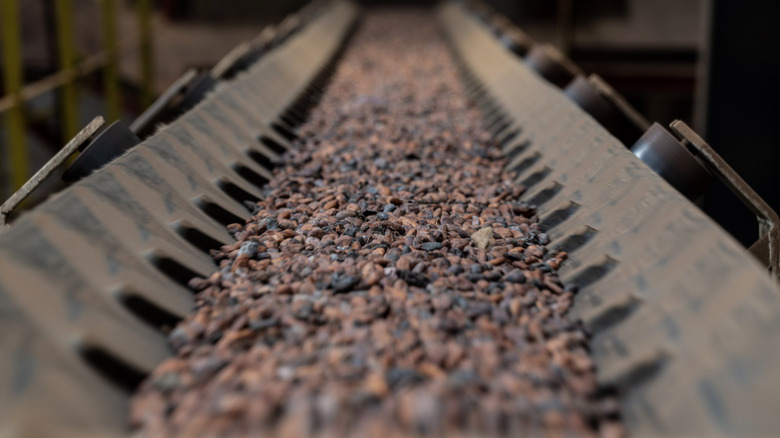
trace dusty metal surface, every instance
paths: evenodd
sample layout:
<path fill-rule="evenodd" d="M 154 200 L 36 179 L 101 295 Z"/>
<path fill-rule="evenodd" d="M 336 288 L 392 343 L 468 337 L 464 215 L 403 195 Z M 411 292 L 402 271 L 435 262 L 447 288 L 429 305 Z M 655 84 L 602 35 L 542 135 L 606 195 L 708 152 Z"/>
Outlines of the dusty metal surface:
<path fill-rule="evenodd" d="M 499 131 L 517 131 L 504 150 L 513 158 L 510 167 L 524 169 L 518 181 L 530 186 L 526 200 L 539 206 L 543 224 L 559 246 L 570 252 L 570 263 L 561 270 L 564 280 L 579 282 L 582 287 L 573 311 L 593 332 L 592 348 L 599 367 L 600 383 L 621 392 L 625 422 L 633 436 L 773 436 L 780 425 L 775 406 L 780 392 L 780 353 L 773 347 L 780 334 L 780 302 L 777 286 L 762 267 L 744 249 L 695 206 L 655 174 L 603 128 L 552 85 L 533 73 L 522 61 L 497 43 L 486 26 L 454 2 L 440 9 L 440 19 L 464 68 L 466 79 L 477 96 L 490 96 Z M 674 126 L 685 138 L 689 133 L 679 124 Z M 703 145 L 696 137 L 691 143 Z"/>
<path fill-rule="evenodd" d="M 7 219 L 13 212 L 36 188 L 68 159 L 71 155 L 103 126 L 104 122 L 104 118 L 99 116 L 94 119 L 85 127 L 39 170 L 15 193 L 5 202 L 0 207 L 0 232 L 7 230 L 9 227 Z"/>
<path fill-rule="evenodd" d="M 186 283 L 194 275 L 208 275 L 216 268 L 207 250 L 232 241 L 224 225 L 245 219 L 251 214 L 241 202 L 261 197 L 259 188 L 270 176 L 270 161 L 289 146 L 287 140 L 270 128 L 285 112 L 307 96 L 310 85 L 323 77 L 343 44 L 357 16 L 357 8 L 350 2 L 336 1 L 299 28 L 245 72 L 220 85 L 197 106 L 124 155 L 18 218 L 0 238 L 0 355 L 0 436 L 113 436 L 126 434 L 127 399 L 131 388 L 170 353 L 163 332 L 192 308 L 194 298 Z"/>

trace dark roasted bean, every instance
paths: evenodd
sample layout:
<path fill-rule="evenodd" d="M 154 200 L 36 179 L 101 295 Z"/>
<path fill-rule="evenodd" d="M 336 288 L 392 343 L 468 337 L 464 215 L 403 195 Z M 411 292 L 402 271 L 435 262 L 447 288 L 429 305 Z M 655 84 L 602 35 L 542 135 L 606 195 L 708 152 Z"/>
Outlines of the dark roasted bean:
<path fill-rule="evenodd" d="M 406 270 L 402 270 L 398 271 L 398 277 L 407 282 L 410 286 L 425 287 L 428 283 L 428 279 L 424 274 L 410 271 Z"/>
<path fill-rule="evenodd" d="M 484 277 L 481 273 L 477 273 L 471 272 L 467 274 L 467 278 L 473 283 L 475 283 L 483 279 Z"/>
<path fill-rule="evenodd" d="M 524 258 L 522 253 L 518 252 L 509 252 L 502 254 L 504 255 L 502 256 L 511 261 L 520 261 Z"/>
<path fill-rule="evenodd" d="M 427 251 L 433 251 L 441 249 L 443 245 L 441 243 L 437 242 L 428 242 L 421 245 L 421 249 Z"/>
<path fill-rule="evenodd" d="M 522 272 L 518 270 L 515 270 L 511 272 L 505 277 L 505 281 L 512 283 L 519 283 L 521 284 L 526 282 L 527 280 L 526 275 Z"/>
<path fill-rule="evenodd" d="M 494 271 L 489 271 L 491 272 L 484 273 L 483 276 L 486 280 L 491 281 L 491 282 L 500 280 L 502 276 L 500 272 Z"/>
<path fill-rule="evenodd" d="M 335 293 L 340 293 L 349 291 L 361 281 L 361 279 L 359 276 L 351 275 L 346 275 L 344 276 L 337 276 L 331 280 L 330 284 Z"/>
<path fill-rule="evenodd" d="M 464 268 L 460 265 L 454 265 L 447 269 L 446 274 L 454 276 L 464 272 Z"/>

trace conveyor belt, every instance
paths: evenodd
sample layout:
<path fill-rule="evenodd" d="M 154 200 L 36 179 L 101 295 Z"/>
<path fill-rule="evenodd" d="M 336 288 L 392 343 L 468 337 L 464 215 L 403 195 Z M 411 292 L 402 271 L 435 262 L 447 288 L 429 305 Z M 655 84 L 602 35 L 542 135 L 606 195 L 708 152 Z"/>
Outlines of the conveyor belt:
<path fill-rule="evenodd" d="M 217 268 L 207 251 L 235 241 L 224 227 L 252 216 L 243 202 L 261 199 L 260 186 L 271 177 L 271 162 L 291 146 L 285 130 L 271 127 L 301 116 L 297 111 L 330 70 L 359 14 L 354 4 L 337 0 L 312 19 L 294 32 L 235 79 L 224 81 L 200 104 L 126 154 L 16 220 L 0 241 L 0 436 L 111 436 L 125 434 L 129 391 L 170 354 L 163 332 L 190 311 L 195 301 L 186 283 L 194 276 L 208 276 Z M 460 63 L 469 89 L 503 118 L 498 123 L 511 170 L 521 173 L 517 183 L 529 187 L 523 199 L 539 207 L 542 226 L 553 240 L 550 246 L 570 253 L 560 271 L 563 280 L 581 286 L 572 311 L 593 332 L 592 347 L 602 388 L 621 395 L 624 423 L 633 436 L 772 436 L 780 426 L 774 403 L 780 390 L 780 354 L 774 347 L 780 330 L 777 286 L 739 244 L 629 152 L 627 148 L 556 88 L 528 69 L 521 58 L 503 48 L 486 27 L 460 3 L 447 3 L 438 11 L 441 24 Z"/>

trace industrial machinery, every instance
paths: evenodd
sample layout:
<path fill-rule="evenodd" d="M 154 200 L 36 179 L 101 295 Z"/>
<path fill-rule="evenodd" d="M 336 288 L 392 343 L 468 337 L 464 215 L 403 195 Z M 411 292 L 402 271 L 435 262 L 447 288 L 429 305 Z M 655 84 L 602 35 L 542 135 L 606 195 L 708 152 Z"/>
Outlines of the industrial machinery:
<path fill-rule="evenodd" d="M 524 201 L 536 206 L 554 247 L 570 254 L 560 276 L 580 287 L 571 313 L 589 329 L 601 387 L 620 394 L 624 424 L 633 436 L 768 436 L 780 426 L 774 405 L 780 386 L 780 355 L 774 347 L 779 333 L 777 217 L 695 132 L 679 121 L 666 128 L 649 123 L 598 77 L 589 77 L 551 46 L 538 44 L 495 12 L 480 3 L 446 2 L 437 11 L 437 18 L 458 63 L 468 90 L 479 103 L 526 191 Z M 195 276 L 207 277 L 217 268 L 207 251 L 234 241 L 224 226 L 250 217 L 247 205 L 262 197 L 259 188 L 270 179 L 274 159 L 291 147 L 295 128 L 315 101 L 359 18 L 359 7 L 347 1 L 313 3 L 255 42 L 241 46 L 212 72 L 187 75 L 130 128 L 113 125 L 96 138 L 99 121 L 89 126 L 57 160 L 80 148 L 83 153 L 66 175 L 71 185 L 36 208 L 15 217 L 12 211 L 35 186 L 35 181 L 0 209 L 0 284 L 0 432 L 14 436 L 121 435 L 125 433 L 130 392 L 170 352 L 160 328 L 169 327 L 189 312 L 195 300 L 186 283 Z M 750 253 L 722 230 L 692 202 L 712 177 L 720 179 L 743 199 L 759 218 L 760 237 Z"/>

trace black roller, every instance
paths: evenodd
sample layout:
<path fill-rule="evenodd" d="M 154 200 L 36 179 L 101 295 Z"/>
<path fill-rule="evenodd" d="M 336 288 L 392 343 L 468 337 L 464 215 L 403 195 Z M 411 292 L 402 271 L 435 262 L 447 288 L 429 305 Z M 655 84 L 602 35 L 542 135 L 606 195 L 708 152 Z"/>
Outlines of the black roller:
<path fill-rule="evenodd" d="M 662 126 L 656 122 L 646 131 L 632 147 L 631 151 L 654 171 L 661 176 L 676 189 L 690 199 L 694 200 L 701 196 L 711 183 L 712 177 L 703 164 L 688 151 L 683 144 Z"/>
<path fill-rule="evenodd" d="M 508 50 L 520 57 L 525 57 L 533 45 L 533 40 L 524 33 L 518 29 L 514 28 L 509 28 L 500 36 L 499 40 L 500 44 Z"/>
<path fill-rule="evenodd" d="M 563 88 L 577 76 L 584 73 L 578 67 L 562 53 L 559 50 L 548 44 L 537 44 L 532 47 L 525 58 L 526 65 L 547 80 L 558 87 Z"/>
<path fill-rule="evenodd" d="M 192 108 L 204 98 L 208 93 L 214 89 L 219 81 L 216 79 L 208 72 L 204 72 L 199 74 L 188 87 L 181 99 L 175 108 L 175 112 L 180 114 Z"/>
<path fill-rule="evenodd" d="M 564 93 L 610 132 L 614 133 L 616 128 L 619 115 L 618 111 L 613 104 L 603 97 L 584 75 L 579 75 L 564 89 Z"/>
<path fill-rule="evenodd" d="M 86 145 L 74 162 L 62 175 L 62 180 L 67 183 L 73 183 L 89 175 L 95 171 L 101 168 L 131 148 L 139 144 L 141 141 L 125 124 L 120 121 L 115 121 L 95 137 L 93 141 Z"/>

